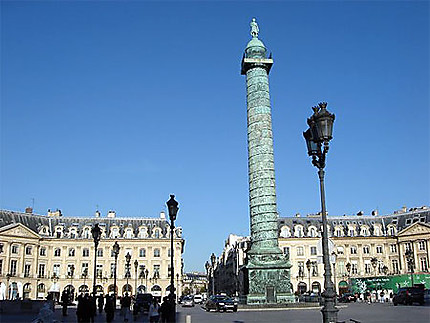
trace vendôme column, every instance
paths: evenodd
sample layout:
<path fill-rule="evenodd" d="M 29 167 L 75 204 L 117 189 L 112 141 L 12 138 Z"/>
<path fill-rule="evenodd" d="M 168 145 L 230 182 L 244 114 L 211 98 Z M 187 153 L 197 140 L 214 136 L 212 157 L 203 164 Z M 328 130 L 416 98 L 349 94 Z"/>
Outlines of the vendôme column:
<path fill-rule="evenodd" d="M 278 245 L 278 227 L 277 223 L 278 217 L 276 199 L 275 177 L 270 97 L 268 77 L 273 61 L 271 57 L 267 58 L 267 50 L 262 41 L 258 38 L 259 28 L 254 17 L 250 23 L 252 39 L 248 43 L 243 57 L 241 74 L 246 75 L 247 91 L 248 164 L 249 170 L 249 192 L 251 235 L 251 247 L 248 253 L 247 275 L 248 281 L 247 304 L 256 304 L 293 302 L 294 298 L 291 293 L 290 274 L 291 265 L 287 256 L 283 255 Z"/>

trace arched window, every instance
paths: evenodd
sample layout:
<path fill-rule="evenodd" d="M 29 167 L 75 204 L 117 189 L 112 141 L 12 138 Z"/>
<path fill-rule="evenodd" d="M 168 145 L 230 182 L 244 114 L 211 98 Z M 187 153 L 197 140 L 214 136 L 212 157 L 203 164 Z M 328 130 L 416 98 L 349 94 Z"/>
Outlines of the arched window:
<path fill-rule="evenodd" d="M 160 249 L 156 248 L 155 250 L 154 248 L 154 257 L 160 257 Z"/>
<path fill-rule="evenodd" d="M 304 236 L 303 227 L 300 225 L 296 225 L 294 228 L 294 236 L 297 237 L 302 237 Z"/>
<path fill-rule="evenodd" d="M 154 236 L 154 238 L 158 239 L 159 237 L 160 239 L 160 230 L 159 228 L 155 228 L 153 232 Z"/>
<path fill-rule="evenodd" d="M 307 289 L 307 287 L 306 283 L 302 282 L 299 282 L 297 286 L 297 291 L 299 294 L 303 294 L 306 293 Z"/>
<path fill-rule="evenodd" d="M 141 238 L 147 238 L 148 236 L 148 232 L 146 227 L 140 227 L 139 230 L 138 237 Z"/>
<path fill-rule="evenodd" d="M 315 227 L 311 226 L 310 228 L 309 226 L 308 232 L 308 236 L 311 237 L 317 237 L 318 235 L 317 231 Z"/>
<path fill-rule="evenodd" d="M 82 238 L 86 239 L 90 238 L 90 229 L 89 227 L 85 227 L 83 230 L 82 234 Z"/>
<path fill-rule="evenodd" d="M 280 236 L 284 238 L 290 237 L 291 236 L 291 232 L 289 227 L 287 226 L 283 226 L 281 229 Z"/>

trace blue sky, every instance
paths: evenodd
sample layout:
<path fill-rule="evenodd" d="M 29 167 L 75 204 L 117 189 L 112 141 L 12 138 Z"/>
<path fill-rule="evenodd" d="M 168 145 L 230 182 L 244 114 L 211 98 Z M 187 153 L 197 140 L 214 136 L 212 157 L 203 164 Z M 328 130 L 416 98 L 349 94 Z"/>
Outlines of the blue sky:
<path fill-rule="evenodd" d="M 317 170 L 311 165 L 302 136 L 312 106 L 324 100 L 336 118 L 326 171 L 327 208 L 331 215 L 354 214 L 361 210 L 367 214 L 377 208 L 382 215 L 403 207 L 429 205 L 429 2 L 393 2 L 389 1 L 273 2 L 15 2 L 1 1 L 1 208 L 22 211 L 34 201 L 35 212 L 45 214 L 48 209 L 62 209 L 64 216 L 91 216 L 98 205 L 104 215 L 113 208 L 119 216 L 157 217 L 172 193 L 176 194 L 180 207 L 177 224 L 183 227 L 186 243 L 184 255 L 186 270 L 202 270 L 211 252 L 220 253 L 229 233 L 249 235 L 245 78 L 239 74 L 242 54 L 249 39 L 249 21 L 255 16 L 260 26 L 260 37 L 273 54 L 275 62 L 270 74 L 278 205 L 280 216 L 315 213 L 320 210 Z"/>

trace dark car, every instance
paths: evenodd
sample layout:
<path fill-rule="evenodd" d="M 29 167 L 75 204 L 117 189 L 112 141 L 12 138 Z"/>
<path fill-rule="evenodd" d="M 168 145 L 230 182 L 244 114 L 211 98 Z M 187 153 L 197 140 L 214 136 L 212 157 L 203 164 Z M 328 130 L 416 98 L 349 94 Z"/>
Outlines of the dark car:
<path fill-rule="evenodd" d="M 357 302 L 356 301 L 357 299 L 355 295 L 350 293 L 345 293 L 337 299 L 341 303 Z"/>
<path fill-rule="evenodd" d="M 411 305 L 414 303 L 418 303 L 421 305 L 425 304 L 424 303 L 424 289 L 423 289 L 419 287 L 407 287 L 403 288 L 399 288 L 398 292 L 394 295 L 393 300 L 393 305 L 397 307 L 398 304 Z"/>
<path fill-rule="evenodd" d="M 228 310 L 232 310 L 234 312 L 238 311 L 237 310 L 237 302 L 236 302 L 232 299 L 226 296 L 220 295 L 212 295 L 205 303 L 205 310 L 207 311 L 214 310 L 218 311 L 222 311 L 224 312 Z"/>
<path fill-rule="evenodd" d="M 142 294 L 137 294 L 134 305 L 133 312 L 136 314 L 142 311 L 142 312 L 149 311 L 150 304 L 152 303 L 153 298 L 152 294 L 148 293 L 144 293 Z"/>

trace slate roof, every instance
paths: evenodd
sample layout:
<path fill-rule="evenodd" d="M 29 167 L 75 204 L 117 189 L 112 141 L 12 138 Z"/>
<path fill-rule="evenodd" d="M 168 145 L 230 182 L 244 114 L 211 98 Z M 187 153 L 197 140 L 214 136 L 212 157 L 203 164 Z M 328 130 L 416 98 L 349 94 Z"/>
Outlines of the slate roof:
<path fill-rule="evenodd" d="M 170 227 L 166 219 L 158 218 L 135 218 L 117 217 L 113 218 L 101 217 L 77 217 L 55 216 L 40 215 L 4 210 L 0 210 L 0 228 L 13 223 L 21 223 L 38 234 L 41 226 L 48 226 L 50 234 L 53 234 L 55 226 L 60 225 L 64 225 L 64 233 L 72 226 L 77 228 L 79 233 L 86 226 L 92 226 L 96 223 L 99 223 L 99 226 L 106 229 L 106 232 L 110 232 L 110 228 L 117 225 L 120 229 L 120 233 L 122 236 L 124 230 L 129 227 L 133 228 L 133 233 L 137 235 L 139 226 L 146 226 L 150 233 L 153 228 L 158 227 L 162 229 L 162 233 L 164 236 Z"/>

